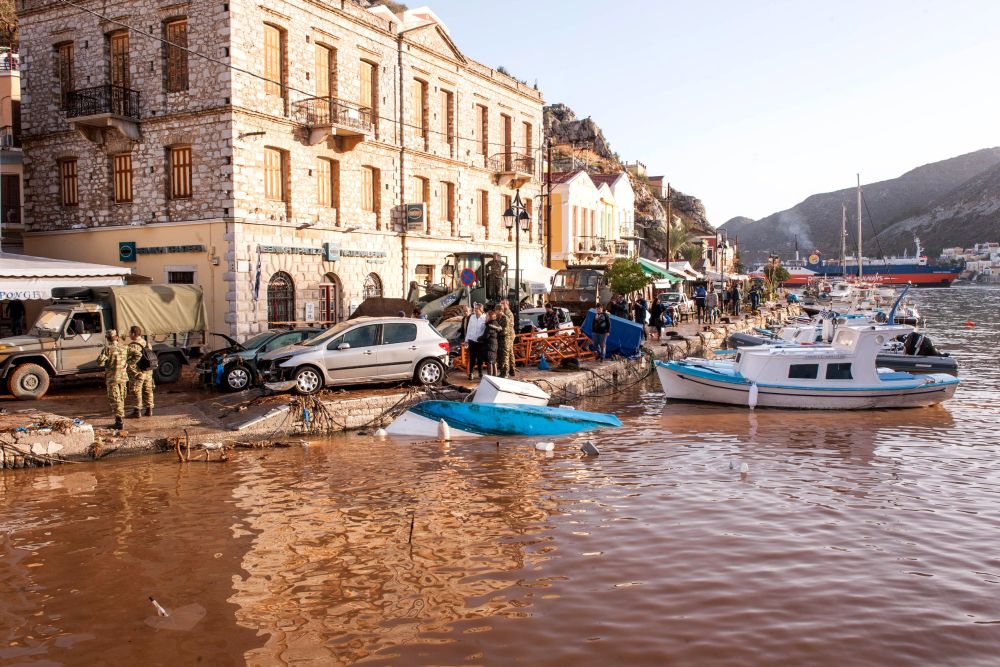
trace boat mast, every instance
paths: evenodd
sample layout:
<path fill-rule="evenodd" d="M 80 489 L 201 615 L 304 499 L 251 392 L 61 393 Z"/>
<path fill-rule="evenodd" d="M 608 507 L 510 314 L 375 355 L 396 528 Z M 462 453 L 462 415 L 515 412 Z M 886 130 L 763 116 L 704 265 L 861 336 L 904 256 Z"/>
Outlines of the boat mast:
<path fill-rule="evenodd" d="M 847 275 L 846 243 L 847 236 L 846 227 L 847 221 L 846 204 L 842 204 L 842 208 L 841 249 L 840 260 L 841 258 L 842 277 L 846 279 Z"/>
<path fill-rule="evenodd" d="M 862 201 L 862 194 L 860 182 L 860 174 L 857 174 L 857 207 L 858 229 L 857 233 L 858 259 L 858 279 L 863 280 L 862 240 L 862 215 L 861 211 Z"/>

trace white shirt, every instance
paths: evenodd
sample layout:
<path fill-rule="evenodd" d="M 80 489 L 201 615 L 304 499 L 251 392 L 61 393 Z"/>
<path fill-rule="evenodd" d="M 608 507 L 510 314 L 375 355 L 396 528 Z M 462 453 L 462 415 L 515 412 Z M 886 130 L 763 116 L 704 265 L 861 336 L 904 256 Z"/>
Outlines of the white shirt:
<path fill-rule="evenodd" d="M 485 314 L 478 316 L 474 313 L 469 317 L 465 339 L 467 341 L 478 341 L 485 331 L 487 319 Z"/>

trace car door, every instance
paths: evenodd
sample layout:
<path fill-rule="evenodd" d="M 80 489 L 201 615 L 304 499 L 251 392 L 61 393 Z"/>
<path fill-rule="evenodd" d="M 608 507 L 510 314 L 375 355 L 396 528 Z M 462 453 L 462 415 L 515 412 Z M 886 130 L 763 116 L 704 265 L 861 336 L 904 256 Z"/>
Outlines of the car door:
<path fill-rule="evenodd" d="M 85 372 L 98 370 L 97 359 L 106 342 L 100 312 L 76 312 L 67 321 L 64 326 L 62 335 L 57 342 L 59 359 L 59 372 Z"/>
<path fill-rule="evenodd" d="M 382 343 L 378 351 L 378 374 L 388 379 L 403 379 L 411 377 L 414 371 L 414 367 L 420 353 L 417 341 L 418 329 L 416 323 L 395 322 L 383 324 Z"/>
<path fill-rule="evenodd" d="M 327 344 L 325 359 L 328 382 L 332 384 L 348 384 L 353 382 L 377 380 L 379 324 L 365 324 L 347 330 Z"/>

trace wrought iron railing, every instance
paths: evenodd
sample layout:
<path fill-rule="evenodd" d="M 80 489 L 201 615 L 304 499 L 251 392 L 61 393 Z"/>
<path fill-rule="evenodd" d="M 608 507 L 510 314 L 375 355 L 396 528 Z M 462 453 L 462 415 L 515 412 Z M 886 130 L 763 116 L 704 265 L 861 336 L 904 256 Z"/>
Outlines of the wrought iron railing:
<path fill-rule="evenodd" d="M 373 121 L 372 109 L 347 101 L 331 97 L 312 97 L 294 102 L 294 118 L 308 127 L 333 126 L 353 129 L 361 132 L 368 133 L 372 131 Z"/>
<path fill-rule="evenodd" d="M 535 159 L 528 155 L 510 152 L 505 152 L 491 156 L 488 160 L 488 164 L 490 169 L 495 172 L 511 172 L 529 174 L 535 174 Z"/>
<path fill-rule="evenodd" d="M 8 125 L 0 127 L 0 150 L 21 147 L 21 142 L 19 133 L 14 131 L 14 127 L 11 125 Z"/>
<path fill-rule="evenodd" d="M 630 254 L 629 243 L 626 241 L 615 241 L 614 244 L 615 254 L 618 256 L 627 256 Z"/>
<path fill-rule="evenodd" d="M 107 84 L 99 86 L 71 91 L 67 96 L 66 105 L 66 114 L 68 118 L 76 118 L 106 114 L 110 114 L 134 120 L 140 120 L 140 95 L 138 91 L 111 84 Z"/>

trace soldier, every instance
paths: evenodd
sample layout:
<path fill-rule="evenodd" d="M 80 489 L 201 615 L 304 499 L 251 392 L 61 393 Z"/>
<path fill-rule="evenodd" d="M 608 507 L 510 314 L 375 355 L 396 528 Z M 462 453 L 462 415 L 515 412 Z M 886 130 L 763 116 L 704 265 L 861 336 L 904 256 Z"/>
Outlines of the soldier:
<path fill-rule="evenodd" d="M 502 345 L 498 366 L 501 377 L 514 377 L 516 363 L 513 349 L 515 340 L 516 329 L 519 328 L 514 320 L 514 315 L 509 304 L 509 300 L 505 298 L 501 300 L 500 305 L 503 321 Z"/>
<path fill-rule="evenodd" d="M 152 370 L 148 368 L 144 369 L 140 368 L 140 363 L 143 357 L 143 351 L 147 346 L 147 342 L 142 336 L 141 328 L 137 326 L 131 326 L 129 333 L 130 340 L 127 350 L 127 361 L 129 381 L 129 393 L 131 394 L 133 410 L 132 417 L 138 418 L 142 416 L 144 404 L 146 416 L 152 416 L 154 404 L 154 383 Z"/>
<path fill-rule="evenodd" d="M 115 417 L 114 428 L 120 430 L 124 428 L 123 422 L 125 405 L 127 376 L 126 361 L 127 351 L 119 340 L 117 330 L 109 329 L 106 333 L 107 344 L 99 355 L 97 362 L 99 366 L 104 368 L 107 393 L 110 408 Z"/>

